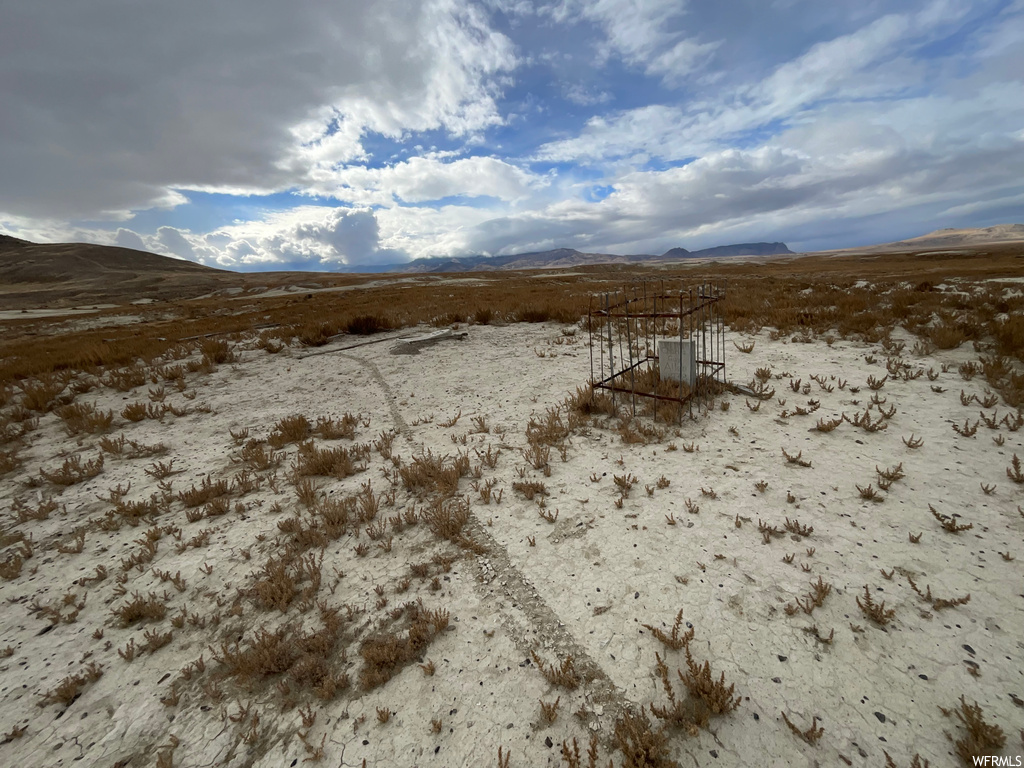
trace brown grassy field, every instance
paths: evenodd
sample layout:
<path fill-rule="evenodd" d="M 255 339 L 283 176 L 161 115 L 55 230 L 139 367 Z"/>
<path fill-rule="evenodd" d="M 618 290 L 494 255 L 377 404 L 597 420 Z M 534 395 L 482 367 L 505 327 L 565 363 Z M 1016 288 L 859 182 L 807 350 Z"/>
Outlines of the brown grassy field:
<path fill-rule="evenodd" d="M 945 350 L 964 342 L 986 342 L 988 353 L 1020 359 L 1024 352 L 1024 296 L 1006 297 L 991 281 L 1024 275 L 1024 246 L 1012 244 L 965 250 L 963 254 L 923 255 L 913 252 L 863 256 L 815 256 L 752 262 L 740 260 L 674 267 L 591 267 L 566 273 L 474 273 L 397 278 L 314 274 L 233 275 L 232 283 L 243 295 L 219 293 L 211 298 L 162 302 L 143 311 L 147 322 L 60 333 L 60 321 L 9 320 L 0 347 L 0 385 L 54 371 L 124 365 L 157 357 L 175 345 L 204 336 L 260 333 L 265 337 L 315 346 L 344 331 L 364 333 L 425 323 L 442 326 L 457 322 L 573 322 L 586 314 L 592 295 L 645 280 L 692 284 L 707 280 L 727 280 L 730 288 L 723 309 L 726 323 L 738 331 L 772 327 L 783 335 L 800 332 L 879 339 L 898 324 Z M 318 286 L 318 290 L 267 298 L 259 296 L 262 287 L 300 281 L 305 286 Z M 141 312 L 136 306 L 99 312 L 100 318 Z M 970 280 L 974 286 L 970 295 L 955 289 L 955 281 Z"/>

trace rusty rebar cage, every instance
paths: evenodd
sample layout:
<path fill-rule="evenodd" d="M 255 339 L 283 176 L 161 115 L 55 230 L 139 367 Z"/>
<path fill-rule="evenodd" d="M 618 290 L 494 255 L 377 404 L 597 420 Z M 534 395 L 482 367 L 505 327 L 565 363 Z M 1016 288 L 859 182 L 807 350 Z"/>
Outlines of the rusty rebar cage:
<path fill-rule="evenodd" d="M 614 292 L 591 296 L 588 318 L 592 387 L 609 392 L 615 409 L 627 404 L 630 414 L 636 416 L 638 400 L 655 419 L 680 421 L 684 411 L 691 417 L 710 408 L 725 383 L 724 324 L 720 304 L 725 295 L 725 283 L 705 283 L 668 290 L 663 281 L 655 285 L 645 281 Z"/>

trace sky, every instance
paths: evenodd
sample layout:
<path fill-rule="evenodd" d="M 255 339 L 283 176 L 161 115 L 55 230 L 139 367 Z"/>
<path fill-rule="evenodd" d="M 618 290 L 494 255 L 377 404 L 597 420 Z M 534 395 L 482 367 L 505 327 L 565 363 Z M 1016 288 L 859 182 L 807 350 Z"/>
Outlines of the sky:
<path fill-rule="evenodd" d="M 0 232 L 38 242 L 87 242 L 126 246 L 240 271 L 358 269 L 432 256 L 495 255 L 569 247 L 591 252 L 652 253 L 752 241 L 785 241 L 795 251 L 851 247 L 911 237 L 944 227 L 980 227 L 1024 221 L 1024 0 L 238 0 L 151 2 L 132 0 L 0 0 Z"/>

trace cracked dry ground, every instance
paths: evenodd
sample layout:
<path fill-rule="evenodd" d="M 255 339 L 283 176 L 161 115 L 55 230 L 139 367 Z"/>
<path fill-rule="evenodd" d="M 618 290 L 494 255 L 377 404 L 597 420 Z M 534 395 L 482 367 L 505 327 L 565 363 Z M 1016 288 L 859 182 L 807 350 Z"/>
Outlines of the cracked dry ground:
<path fill-rule="evenodd" d="M 1020 489 L 1003 474 L 1024 433 L 1000 427 L 967 439 L 949 429 L 970 413 L 956 394 L 985 396 L 983 384 L 956 375 L 966 350 L 909 362 L 916 368 L 953 366 L 935 381 L 895 377 L 875 394 L 864 381 L 885 375 L 885 350 L 863 343 L 787 344 L 759 336 L 753 354 L 732 356 L 729 378 L 744 383 L 769 366 L 776 394 L 753 412 L 743 396 L 648 443 L 626 443 L 610 423 L 575 431 L 544 462 L 527 460 L 526 430 L 589 377 L 587 339 L 555 324 L 471 327 L 466 339 L 445 341 L 413 355 L 390 354 L 397 340 L 315 356 L 295 347 L 273 356 L 242 342 L 236 362 L 177 378 L 170 358 L 153 367 L 154 380 L 123 392 L 101 384 L 76 399 L 116 415 L 108 433 L 69 435 L 56 413 L 46 413 L 26 439 L 21 468 L 1 479 L 5 563 L 24 562 L 2 585 L 1 758 L 9 764 L 133 766 L 492 765 L 500 747 L 512 766 L 561 765 L 561 743 L 596 736 L 602 763 L 625 760 L 614 748 L 615 723 L 626 712 L 667 704 L 654 655 L 686 671 L 685 653 L 660 644 L 650 628 L 669 634 L 678 610 L 694 633 L 692 656 L 734 685 L 741 705 L 696 734 L 671 729 L 668 754 L 683 765 L 881 765 L 885 749 L 902 765 L 917 752 L 941 765 L 950 763 L 957 722 L 941 715 L 963 692 L 1012 735 L 1022 720 L 1020 561 L 998 556 L 1021 549 Z M 869 408 L 897 410 L 873 433 L 846 422 L 828 434 L 812 429 L 817 418 L 834 419 Z M 64 487 L 41 478 L 77 454 L 83 464 L 104 456 L 100 473 Z M 874 626 L 857 607 L 865 585 L 897 615 L 887 626 Z M 903 474 L 876 504 L 858 490 L 899 462 Z M 909 588 L 909 580 L 947 599 L 972 594 L 969 602 L 939 611 Z M 135 423 L 117 414 L 134 402 L 176 409 Z M 975 524 L 959 535 L 945 532 L 927 505 Z M 797 738 L 783 722 L 783 713 L 802 730 L 818 722 L 825 730 L 813 745 Z M 569 659 L 580 684 L 568 688 L 546 678 Z M 799 602 L 819 577 L 832 588 L 818 606 Z M 787 462 L 779 449 L 811 461 L 809 468 Z M 830 375 L 863 389 L 827 388 Z M 912 434 L 925 442 L 915 450 L 901 439 Z"/>

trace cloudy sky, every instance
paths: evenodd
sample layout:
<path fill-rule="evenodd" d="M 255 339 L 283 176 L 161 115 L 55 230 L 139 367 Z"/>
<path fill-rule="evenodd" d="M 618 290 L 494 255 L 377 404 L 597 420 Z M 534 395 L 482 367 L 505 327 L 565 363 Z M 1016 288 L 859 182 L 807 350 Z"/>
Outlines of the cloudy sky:
<path fill-rule="evenodd" d="M 40 242 L 71 240 L 123 245 L 234 269 L 323 269 L 396 262 L 430 255 L 501 254 L 560 247 L 619 253 L 660 253 L 675 245 L 693 249 L 732 242 L 783 240 L 795 251 L 854 246 L 918 235 L 934 229 L 1024 221 L 1024 0 L 258 0 L 90 0 L 0 1 L 0 232 Z"/>

